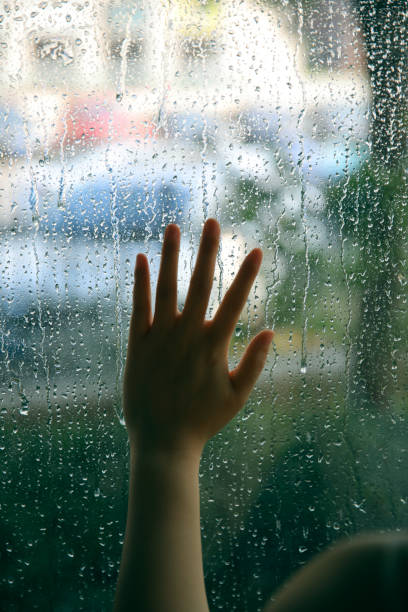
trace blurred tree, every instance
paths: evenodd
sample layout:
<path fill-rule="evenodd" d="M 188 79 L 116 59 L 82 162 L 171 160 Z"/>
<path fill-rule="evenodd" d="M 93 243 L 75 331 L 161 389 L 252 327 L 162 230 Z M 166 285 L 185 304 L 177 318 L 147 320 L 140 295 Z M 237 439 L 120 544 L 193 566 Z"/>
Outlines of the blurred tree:
<path fill-rule="evenodd" d="M 359 251 L 359 266 L 353 276 L 360 289 L 359 323 L 353 343 L 354 351 L 354 391 L 357 405 L 385 406 L 389 403 L 394 356 L 395 312 L 401 292 L 402 256 L 406 223 L 406 184 L 408 95 L 408 42 L 407 37 L 408 3 L 391 0 L 350 0 L 350 9 L 354 9 L 361 25 L 366 55 L 366 65 L 371 86 L 371 121 L 369 143 L 371 152 L 369 164 L 354 177 L 348 177 L 339 185 L 329 190 L 329 209 L 341 229 L 341 239 L 351 239 Z M 305 23 L 310 15 L 317 10 L 328 10 L 333 1 L 313 0 L 309 3 L 302 0 L 265 0 L 267 4 L 290 10 L 291 20 Z"/>
<path fill-rule="evenodd" d="M 371 158 L 369 164 L 349 186 L 348 198 L 355 199 L 357 216 L 350 216 L 351 211 L 339 211 L 346 228 L 354 218 L 361 258 L 361 264 L 359 274 L 362 287 L 359 322 L 356 338 L 355 389 L 360 391 L 357 395 L 359 402 L 366 400 L 373 406 L 384 406 L 388 403 L 392 369 L 395 330 L 393 317 L 401 287 L 399 280 L 402 259 L 401 252 L 404 238 L 406 191 L 406 135 L 408 68 L 407 39 L 408 7 L 406 2 L 395 2 L 391 0 L 354 0 L 360 17 L 367 54 L 367 65 L 371 86 Z"/>

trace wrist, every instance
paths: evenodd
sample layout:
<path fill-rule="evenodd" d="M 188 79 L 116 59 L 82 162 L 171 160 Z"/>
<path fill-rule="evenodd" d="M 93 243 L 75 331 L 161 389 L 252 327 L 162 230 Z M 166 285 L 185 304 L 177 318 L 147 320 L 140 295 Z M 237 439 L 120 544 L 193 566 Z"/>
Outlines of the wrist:
<path fill-rule="evenodd" d="M 131 466 L 138 470 L 145 470 L 159 472 L 180 472 L 198 473 L 201 456 L 201 449 L 186 446 L 168 449 L 168 448 L 147 447 L 130 441 L 130 458 Z"/>

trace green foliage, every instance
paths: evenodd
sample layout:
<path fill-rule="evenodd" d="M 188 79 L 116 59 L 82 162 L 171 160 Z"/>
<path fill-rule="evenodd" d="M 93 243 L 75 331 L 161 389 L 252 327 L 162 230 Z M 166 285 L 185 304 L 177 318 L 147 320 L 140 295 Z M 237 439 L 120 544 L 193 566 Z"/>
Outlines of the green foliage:
<path fill-rule="evenodd" d="M 67 406 L 47 424 L 49 417 L 46 410 L 33 410 L 29 415 L 4 421 L 3 435 L 8 439 L 7 481 L 2 481 L 1 522 L 0 534 L 1 542 L 0 573 L 4 580 L 0 588 L 1 608 L 10 611 L 40 609 L 70 609 L 107 610 L 111 608 L 121 550 L 120 537 L 123 537 L 127 502 L 127 472 L 126 435 L 122 427 L 97 413 L 97 406 L 83 406 Z M 105 431 L 110 431 L 110 435 L 101 438 L 100 427 L 101 420 L 107 420 Z M 98 410 L 106 414 L 110 407 L 101 405 Z"/>
<path fill-rule="evenodd" d="M 312 377 L 305 383 L 295 382 L 290 389 L 280 386 L 275 406 L 263 406 L 263 410 L 275 415 L 270 417 L 271 429 L 265 436 L 272 440 L 271 457 L 264 465 L 260 477 L 260 486 L 248 502 L 242 503 L 249 477 L 257 471 L 251 464 L 240 477 L 228 475 L 228 467 L 241 464 L 239 457 L 219 468 L 221 488 L 226 479 L 224 505 L 219 502 L 214 516 L 206 516 L 206 533 L 210 535 L 208 544 L 204 541 L 206 576 L 212 609 L 226 609 L 238 612 L 263 609 L 268 598 L 296 569 L 337 540 L 363 531 L 399 529 L 408 519 L 406 498 L 398 498 L 404 487 L 407 459 L 404 450 L 408 424 L 403 415 L 379 413 L 374 417 L 363 411 L 350 414 L 344 400 L 344 379 L 329 384 Z M 233 510 L 240 513 L 238 528 L 234 530 Z M 218 532 L 218 546 L 214 545 L 214 531 Z M 222 457 L 222 442 L 215 455 Z M 233 449 L 238 442 L 236 435 L 232 440 Z M 250 447 L 246 446 L 246 455 L 251 458 Z"/>
<path fill-rule="evenodd" d="M 390 232 L 405 233 L 408 221 L 405 209 L 407 204 L 406 195 L 406 172 L 401 168 L 397 168 L 392 171 L 388 171 L 377 162 L 370 160 L 363 165 L 359 171 L 344 179 L 334 186 L 328 186 L 326 193 L 328 214 L 335 224 L 339 236 L 347 236 L 351 241 L 359 244 L 360 248 L 365 247 L 375 251 L 382 249 L 390 244 Z"/>
<path fill-rule="evenodd" d="M 334 234 L 339 236 L 349 266 L 346 271 L 350 287 L 359 298 L 355 325 L 350 338 L 353 348 L 354 380 L 353 384 L 356 391 L 356 406 L 362 404 L 371 406 L 373 410 L 387 406 L 391 400 L 394 381 L 392 373 L 396 366 L 396 355 L 401 337 L 407 338 L 406 321 L 401 317 L 405 278 L 407 273 L 407 261 L 406 256 L 408 219 L 407 212 L 407 181 L 403 163 L 391 169 L 381 166 L 381 160 L 374 156 L 360 170 L 335 186 L 327 189 L 327 211 L 334 228 Z"/>

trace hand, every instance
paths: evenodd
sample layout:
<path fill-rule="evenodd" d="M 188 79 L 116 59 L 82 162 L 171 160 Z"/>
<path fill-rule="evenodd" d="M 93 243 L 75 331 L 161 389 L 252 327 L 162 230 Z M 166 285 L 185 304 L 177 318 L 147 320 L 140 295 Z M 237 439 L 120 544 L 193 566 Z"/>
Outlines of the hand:
<path fill-rule="evenodd" d="M 228 423 L 244 405 L 265 363 L 273 332 L 265 329 L 250 342 L 238 366 L 230 372 L 228 368 L 228 347 L 236 325 L 262 261 L 262 251 L 258 247 L 248 254 L 212 320 L 204 320 L 212 287 L 216 257 L 219 243 L 220 229 L 218 222 L 211 218 L 204 225 L 197 259 L 183 310 L 179 312 L 177 305 L 177 281 L 180 229 L 175 223 L 167 226 L 164 239 L 156 293 L 155 313 L 152 319 L 149 265 L 145 255 L 138 254 L 135 269 L 135 280 L 128 346 L 124 377 L 124 415 L 131 445 L 143 452 L 175 452 L 200 454 L 206 442 Z"/>

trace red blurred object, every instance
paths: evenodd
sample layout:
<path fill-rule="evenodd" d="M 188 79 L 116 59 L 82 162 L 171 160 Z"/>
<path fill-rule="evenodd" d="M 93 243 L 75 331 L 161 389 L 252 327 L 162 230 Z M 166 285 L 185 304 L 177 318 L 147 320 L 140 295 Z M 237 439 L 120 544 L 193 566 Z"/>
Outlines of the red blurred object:
<path fill-rule="evenodd" d="M 109 99 L 89 98 L 70 100 L 64 115 L 60 120 L 57 137 L 58 146 L 63 141 L 63 146 L 78 144 L 98 144 L 108 141 L 151 139 L 155 136 L 155 125 L 148 116 L 141 113 L 125 112 L 120 104 Z"/>

